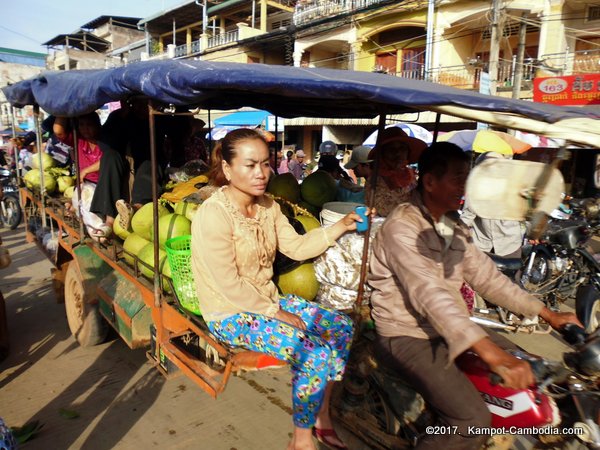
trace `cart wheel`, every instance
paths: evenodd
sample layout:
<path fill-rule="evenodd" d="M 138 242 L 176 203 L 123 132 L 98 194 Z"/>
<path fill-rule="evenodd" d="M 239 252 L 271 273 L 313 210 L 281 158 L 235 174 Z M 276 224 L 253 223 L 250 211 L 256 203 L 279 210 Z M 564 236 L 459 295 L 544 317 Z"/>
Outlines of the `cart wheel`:
<path fill-rule="evenodd" d="M 90 303 L 89 292 L 87 296 L 84 287 L 83 279 L 76 261 L 71 261 L 68 265 L 65 278 L 65 304 L 66 314 L 70 330 L 72 334 L 81 346 L 88 347 L 104 342 L 108 332 L 108 325 L 101 315 L 98 309 L 98 305 Z"/>

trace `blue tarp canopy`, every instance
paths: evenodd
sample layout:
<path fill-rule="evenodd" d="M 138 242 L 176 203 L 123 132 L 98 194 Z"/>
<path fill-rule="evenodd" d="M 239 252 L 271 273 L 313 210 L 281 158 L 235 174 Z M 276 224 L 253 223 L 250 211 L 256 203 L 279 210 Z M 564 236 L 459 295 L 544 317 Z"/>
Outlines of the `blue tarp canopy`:
<path fill-rule="evenodd" d="M 418 80 L 358 71 L 204 61 L 176 60 L 138 62 L 112 69 L 52 72 L 2 88 L 10 104 L 19 107 L 36 104 L 51 114 L 71 117 L 93 111 L 108 102 L 122 100 L 134 95 L 143 95 L 159 103 L 185 107 L 226 110 L 250 107 L 281 117 L 367 118 L 383 114 L 397 114 L 430 110 L 445 114 L 570 140 L 600 147 L 600 107 L 563 107 L 497 97 Z"/>
<path fill-rule="evenodd" d="M 255 111 L 240 111 L 218 118 L 213 121 L 216 127 L 234 127 L 241 126 L 239 127 L 249 126 L 256 127 L 263 124 L 266 120 L 270 113 L 266 111 L 259 110 Z"/>

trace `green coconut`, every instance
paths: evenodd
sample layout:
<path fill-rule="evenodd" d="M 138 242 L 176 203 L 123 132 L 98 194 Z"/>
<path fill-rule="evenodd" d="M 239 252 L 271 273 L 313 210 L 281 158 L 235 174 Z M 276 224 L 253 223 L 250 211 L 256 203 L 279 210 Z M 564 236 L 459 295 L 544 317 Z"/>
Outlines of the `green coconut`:
<path fill-rule="evenodd" d="M 172 292 L 169 281 L 168 279 L 172 279 L 172 277 L 170 265 L 168 257 L 164 259 L 164 262 L 163 267 L 161 273 L 163 276 L 162 282 L 163 284 L 163 288 L 165 292 L 170 293 Z"/>
<path fill-rule="evenodd" d="M 316 218 L 308 216 L 298 215 L 294 218 L 297 220 L 301 223 L 306 232 L 308 232 L 312 230 L 312 229 L 319 228 L 321 225 L 319 221 Z"/>
<path fill-rule="evenodd" d="M 307 262 L 288 272 L 279 275 L 278 277 L 277 284 L 280 290 L 284 295 L 289 294 L 293 294 L 303 298 L 304 299 L 310 301 L 314 300 L 317 295 L 320 285 L 316 277 L 313 263 Z"/>
<path fill-rule="evenodd" d="M 150 241 L 132 232 L 125 240 L 123 244 L 123 249 L 129 253 L 124 253 L 124 258 L 127 263 L 132 266 L 134 265 L 134 257 L 130 255 L 138 255 L 141 249 L 145 247 Z"/>
<path fill-rule="evenodd" d="M 143 275 L 153 280 L 154 274 L 154 243 L 151 242 L 146 245 L 139 251 L 138 256 L 139 260 L 145 264 L 140 264 L 140 270 Z M 159 248 L 159 273 L 162 273 L 165 265 L 167 261 L 167 256 L 165 251 Z M 146 266 L 147 263 L 149 267 Z"/>
<path fill-rule="evenodd" d="M 32 169 L 26 173 L 23 179 L 27 187 L 36 191 L 40 189 L 41 183 L 41 177 L 42 175 L 39 169 Z M 46 192 L 49 194 L 53 193 L 56 190 L 57 184 L 55 177 L 48 173 L 44 171 L 44 181 Z"/>
<path fill-rule="evenodd" d="M 305 209 L 315 217 L 319 217 L 319 215 L 321 208 L 319 207 L 314 206 L 310 204 L 305 201 L 299 201 L 299 206 Z"/>
<path fill-rule="evenodd" d="M 293 203 L 298 203 L 300 199 L 300 186 L 295 176 L 291 173 L 285 173 L 279 175 L 273 176 L 270 180 L 267 187 L 267 191 L 275 196 L 283 198 Z"/>
<path fill-rule="evenodd" d="M 113 230 L 114 234 L 123 240 L 125 240 L 133 231 L 130 224 L 127 230 L 123 228 L 120 224 L 120 214 L 118 214 L 114 221 L 113 226 Z"/>
<path fill-rule="evenodd" d="M 44 171 L 50 168 L 55 166 L 55 161 L 50 155 L 46 153 L 42 153 L 41 155 L 42 163 L 42 167 Z M 34 154 L 31 158 L 31 164 L 34 169 L 40 169 L 40 154 Z"/>
<path fill-rule="evenodd" d="M 153 203 L 147 203 L 141 207 L 138 211 L 136 211 L 131 220 L 131 226 L 133 231 L 138 235 L 150 241 L 153 239 L 153 235 L 151 231 L 153 220 Z M 169 213 L 169 210 L 164 206 L 158 203 L 158 214 L 159 218 Z"/>
<path fill-rule="evenodd" d="M 73 198 L 75 190 L 75 186 L 71 186 L 67 188 L 66 188 L 63 194 L 65 198 Z"/>
<path fill-rule="evenodd" d="M 173 213 L 159 217 L 159 246 L 164 250 L 166 241 L 172 238 L 178 237 L 191 234 L 191 222 L 185 216 Z M 151 227 L 151 234 L 153 237 L 153 227 Z"/>
<path fill-rule="evenodd" d="M 176 204 L 174 211 L 177 214 L 184 216 L 189 220 L 192 221 L 194 215 L 200 205 L 196 203 L 182 201 Z"/>
<path fill-rule="evenodd" d="M 56 179 L 58 186 L 58 190 L 60 193 L 64 193 L 68 187 L 70 187 L 74 186 L 75 182 L 73 177 L 69 176 L 61 176 Z"/>
<path fill-rule="evenodd" d="M 322 170 L 318 170 L 304 179 L 301 185 L 301 194 L 303 200 L 316 207 L 321 208 L 325 203 L 333 201 L 336 197 L 337 185 L 336 181 L 329 173 Z"/>

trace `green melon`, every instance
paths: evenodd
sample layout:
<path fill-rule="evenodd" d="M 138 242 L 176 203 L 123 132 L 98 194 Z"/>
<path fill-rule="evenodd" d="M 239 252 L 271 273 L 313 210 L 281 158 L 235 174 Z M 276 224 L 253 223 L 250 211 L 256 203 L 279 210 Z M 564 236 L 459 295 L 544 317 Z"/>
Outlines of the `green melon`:
<path fill-rule="evenodd" d="M 159 245 L 161 249 L 165 249 L 165 242 L 172 238 L 191 234 L 191 223 L 185 216 L 178 214 L 172 213 L 159 217 Z M 150 228 L 151 236 L 153 236 L 153 227 Z"/>
<path fill-rule="evenodd" d="M 320 285 L 317 279 L 313 265 L 311 262 L 307 262 L 288 272 L 279 275 L 277 282 L 278 287 L 283 294 L 293 294 L 303 298 L 304 299 L 310 301 L 314 300 L 318 292 Z"/>
<path fill-rule="evenodd" d="M 270 178 L 267 191 L 275 196 L 283 198 L 293 203 L 297 203 L 300 199 L 300 186 L 294 175 L 290 173 L 284 173 L 286 174 L 277 175 Z"/>
<path fill-rule="evenodd" d="M 335 179 L 328 173 L 322 170 L 318 170 L 305 178 L 301 185 L 301 194 L 303 200 L 316 207 L 321 208 L 325 203 L 333 201 L 335 199 L 337 190 L 337 184 Z"/>
<path fill-rule="evenodd" d="M 138 211 L 136 211 L 131 220 L 131 228 L 136 234 L 150 241 L 154 238 L 151 233 L 151 229 L 153 221 L 153 203 L 147 203 L 141 207 Z M 169 213 L 169 211 L 164 205 L 158 204 L 158 212 L 159 218 Z"/>
<path fill-rule="evenodd" d="M 129 255 L 138 255 L 141 249 L 147 245 L 150 241 L 132 232 L 125 240 L 123 247 L 129 254 L 125 253 L 123 255 L 125 260 L 129 265 L 133 266 L 135 261 L 133 256 Z"/>

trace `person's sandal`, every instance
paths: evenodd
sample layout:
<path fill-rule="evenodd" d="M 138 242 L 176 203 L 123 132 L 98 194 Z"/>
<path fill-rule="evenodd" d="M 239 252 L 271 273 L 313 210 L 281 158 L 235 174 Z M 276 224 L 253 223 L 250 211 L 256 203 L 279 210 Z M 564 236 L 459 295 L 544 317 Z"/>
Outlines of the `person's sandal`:
<path fill-rule="evenodd" d="M 105 244 L 109 239 L 112 235 L 113 230 L 110 226 L 106 224 L 102 224 L 99 228 L 88 226 L 88 232 L 91 238 L 98 243 Z"/>
<path fill-rule="evenodd" d="M 318 429 L 317 427 L 313 427 L 313 434 L 316 439 L 321 443 L 329 447 L 335 449 L 346 450 L 349 448 L 342 443 L 342 446 L 333 441 L 332 438 L 334 438 L 341 443 L 342 441 L 337 434 L 334 429 Z"/>
<path fill-rule="evenodd" d="M 119 224 L 124 230 L 128 230 L 130 225 L 133 214 L 133 209 L 125 200 L 119 199 L 115 205 L 119 215 Z"/>

